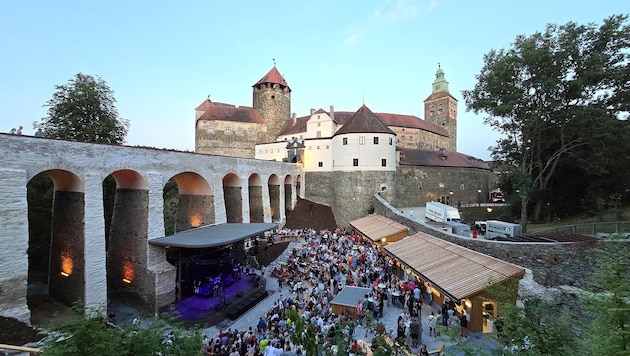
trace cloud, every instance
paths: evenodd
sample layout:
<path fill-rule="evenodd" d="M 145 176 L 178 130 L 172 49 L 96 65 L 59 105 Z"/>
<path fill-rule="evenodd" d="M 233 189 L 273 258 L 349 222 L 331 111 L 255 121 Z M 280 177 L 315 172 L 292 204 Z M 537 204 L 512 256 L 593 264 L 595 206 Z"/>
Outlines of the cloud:
<path fill-rule="evenodd" d="M 350 27 L 349 34 L 345 37 L 344 42 L 347 45 L 354 45 L 362 38 L 374 29 L 382 27 L 393 26 L 399 23 L 411 21 L 415 18 L 423 14 L 430 12 L 438 6 L 438 0 L 385 0 L 379 4 L 370 16 L 361 25 L 355 24 Z"/>

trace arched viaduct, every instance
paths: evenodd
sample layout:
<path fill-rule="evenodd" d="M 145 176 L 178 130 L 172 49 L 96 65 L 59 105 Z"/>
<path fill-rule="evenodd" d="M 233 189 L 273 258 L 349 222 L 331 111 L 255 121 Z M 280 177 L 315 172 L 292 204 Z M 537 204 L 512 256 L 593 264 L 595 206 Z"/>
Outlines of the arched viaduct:
<path fill-rule="evenodd" d="M 166 261 L 164 248 L 150 245 L 147 240 L 165 236 L 163 188 L 171 179 L 176 182 L 179 192 L 175 231 L 216 223 L 237 222 L 276 222 L 283 225 L 286 211 L 294 208 L 298 194 L 303 196 L 303 172 L 295 164 L 199 154 L 149 148 L 84 143 L 24 136 L 0 134 L 0 265 L 0 314 L 29 322 L 30 311 L 27 305 L 29 260 L 29 208 L 27 198 L 27 185 L 33 178 L 42 173 L 49 176 L 54 186 L 47 285 L 49 293 L 67 304 L 78 301 L 88 308 L 99 308 L 107 304 L 108 289 L 131 288 L 144 304 L 157 309 L 172 302 L 175 297 L 175 268 Z M 105 233 L 103 182 L 108 176 L 113 177 L 116 187 L 109 239 Z"/>

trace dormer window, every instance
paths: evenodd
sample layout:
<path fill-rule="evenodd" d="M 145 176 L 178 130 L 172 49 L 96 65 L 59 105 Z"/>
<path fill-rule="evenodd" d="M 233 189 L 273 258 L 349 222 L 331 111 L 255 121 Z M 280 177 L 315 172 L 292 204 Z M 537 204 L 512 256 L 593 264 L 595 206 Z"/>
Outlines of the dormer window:
<path fill-rule="evenodd" d="M 348 141 L 347 137 L 344 137 L 342 140 L 342 144 L 345 145 L 349 144 L 348 143 Z"/>

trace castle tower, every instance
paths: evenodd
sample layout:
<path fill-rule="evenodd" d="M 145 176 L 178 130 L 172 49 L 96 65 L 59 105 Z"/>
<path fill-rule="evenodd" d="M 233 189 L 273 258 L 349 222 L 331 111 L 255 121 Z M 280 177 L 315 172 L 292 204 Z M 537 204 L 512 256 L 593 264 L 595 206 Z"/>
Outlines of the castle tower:
<path fill-rule="evenodd" d="M 291 115 L 291 90 L 284 78 L 279 72 L 274 64 L 273 68 L 262 78 L 258 82 L 253 85 L 253 108 L 259 112 L 266 125 L 267 132 L 263 134 L 261 138 L 265 142 L 270 142 L 275 141 L 278 135 Z"/>
<path fill-rule="evenodd" d="M 449 133 L 449 137 L 447 147 L 442 147 L 448 151 L 457 151 L 457 100 L 449 93 L 448 86 L 448 82 L 445 78 L 444 73 L 439 64 L 436 73 L 436 78 L 432 85 L 432 94 L 424 100 L 424 119 L 444 129 Z"/>

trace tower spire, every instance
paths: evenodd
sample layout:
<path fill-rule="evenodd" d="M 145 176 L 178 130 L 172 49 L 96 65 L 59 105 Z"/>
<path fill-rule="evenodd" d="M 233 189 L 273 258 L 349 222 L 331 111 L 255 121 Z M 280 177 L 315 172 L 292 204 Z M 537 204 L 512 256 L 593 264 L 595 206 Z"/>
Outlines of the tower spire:
<path fill-rule="evenodd" d="M 438 68 L 436 72 L 436 78 L 432 85 L 432 89 L 433 87 L 432 93 L 446 92 L 448 93 L 449 92 L 448 87 L 449 82 L 445 80 L 444 72 L 441 68 L 441 66 L 439 62 L 438 63 Z"/>

